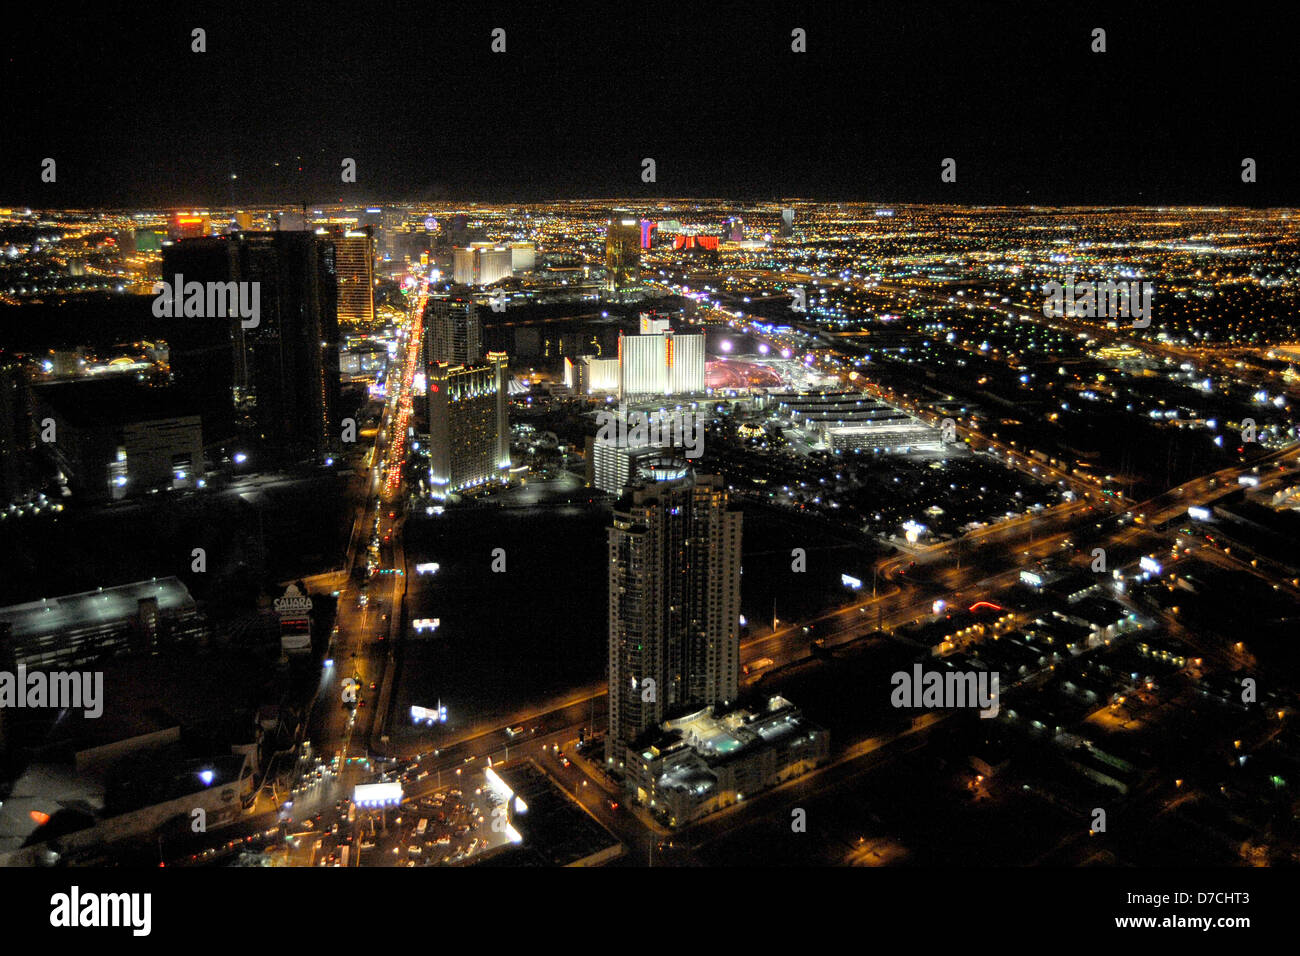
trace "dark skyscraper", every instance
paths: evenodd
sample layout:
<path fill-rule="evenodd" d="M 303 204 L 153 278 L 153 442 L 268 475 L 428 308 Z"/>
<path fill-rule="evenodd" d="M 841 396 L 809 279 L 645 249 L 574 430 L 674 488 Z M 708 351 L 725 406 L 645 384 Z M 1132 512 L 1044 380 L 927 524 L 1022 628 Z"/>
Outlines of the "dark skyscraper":
<path fill-rule="evenodd" d="M 176 382 L 203 414 L 205 435 L 230 436 L 239 411 L 256 436 L 274 450 L 294 456 L 310 455 L 330 447 L 335 442 L 339 385 L 336 254 L 334 241 L 305 231 L 282 231 L 180 242 L 164 251 L 164 278 L 170 282 L 178 272 L 186 281 L 259 283 L 258 325 L 245 328 L 239 316 L 172 319 L 176 326 L 172 363 Z"/>
<path fill-rule="evenodd" d="M 241 347 L 243 333 L 237 315 L 221 316 L 179 316 L 166 320 L 165 337 L 170 347 L 170 363 L 174 380 L 182 398 L 201 414 L 203 432 L 207 443 L 219 443 L 232 439 L 236 430 L 236 388 L 244 362 Z M 163 247 L 162 275 L 171 284 L 177 275 L 200 282 L 227 282 L 237 279 L 236 240 L 223 237 L 187 240 Z"/>
<path fill-rule="evenodd" d="M 426 308 L 426 361 L 430 364 L 445 362 L 453 365 L 474 366 L 482 359 L 480 323 L 477 308 L 468 288 L 454 288 L 450 294 L 430 299 Z"/>
<path fill-rule="evenodd" d="M 27 388 L 21 363 L 0 351 L 0 508 L 31 495 L 33 488 L 31 462 L 31 429 Z"/>
<path fill-rule="evenodd" d="M 308 232 L 279 232 L 249 235 L 240 245 L 241 277 L 261 283 L 261 320 L 258 326 L 245 331 L 249 345 L 251 382 L 255 403 L 253 418 L 255 430 L 263 440 L 300 455 L 323 451 L 337 440 L 337 405 L 339 390 L 336 255 L 333 242 Z"/>
<path fill-rule="evenodd" d="M 470 234 L 468 226 L 468 217 L 464 214 L 454 214 L 447 222 L 445 228 L 445 234 L 447 238 L 447 244 L 456 247 L 462 247 L 468 245 L 470 238 Z"/>

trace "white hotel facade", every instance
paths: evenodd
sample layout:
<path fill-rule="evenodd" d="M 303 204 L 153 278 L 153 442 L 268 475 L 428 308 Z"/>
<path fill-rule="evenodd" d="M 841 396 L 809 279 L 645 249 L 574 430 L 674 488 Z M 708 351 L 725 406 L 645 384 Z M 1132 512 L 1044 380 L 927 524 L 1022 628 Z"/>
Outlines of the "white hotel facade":
<path fill-rule="evenodd" d="M 620 399 L 640 397 L 697 394 L 705 392 L 705 337 L 703 333 L 679 334 L 670 331 L 657 334 L 620 336 L 618 349 L 619 377 L 618 395 Z"/>

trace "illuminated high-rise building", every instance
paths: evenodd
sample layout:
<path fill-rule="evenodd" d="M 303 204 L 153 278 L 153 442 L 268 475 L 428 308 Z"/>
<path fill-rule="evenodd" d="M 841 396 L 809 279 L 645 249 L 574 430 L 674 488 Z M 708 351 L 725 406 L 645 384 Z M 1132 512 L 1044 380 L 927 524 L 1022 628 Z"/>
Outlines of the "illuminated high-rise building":
<path fill-rule="evenodd" d="M 480 322 L 477 307 L 467 287 L 453 288 L 449 294 L 429 298 L 425 313 L 425 361 L 430 364 L 444 362 L 454 365 L 473 366 L 482 358 Z"/>
<path fill-rule="evenodd" d="M 336 262 L 338 277 L 338 320 L 341 325 L 371 324 L 374 320 L 374 241 L 371 228 L 367 227 L 362 230 L 345 232 L 342 236 L 333 239 L 336 251 Z"/>
<path fill-rule="evenodd" d="M 475 250 L 468 248 L 455 248 L 453 254 L 453 281 L 461 285 L 471 285 L 474 279 L 476 259 Z"/>
<path fill-rule="evenodd" d="M 515 242 L 508 245 L 511 255 L 511 266 L 512 272 L 516 273 L 532 271 L 535 267 L 536 261 L 536 247 L 534 243 L 528 242 Z"/>
<path fill-rule="evenodd" d="M 577 362 L 573 364 L 572 386 L 579 394 L 586 395 L 602 392 L 617 392 L 619 385 L 619 362 L 617 358 L 603 359 L 592 356 L 580 356 Z"/>
<path fill-rule="evenodd" d="M 626 747 L 671 716 L 734 700 L 738 691 L 742 514 L 729 504 L 725 481 L 719 476 L 694 475 L 680 460 L 652 459 L 642 468 L 642 478 L 616 504 L 608 533 L 609 657 L 609 730 L 604 754 L 608 765 L 617 768 L 624 764 Z"/>
<path fill-rule="evenodd" d="M 650 334 L 620 336 L 618 341 L 619 397 L 686 395 L 705 392 L 705 337 L 703 333 L 685 334 L 664 331 Z"/>
<path fill-rule="evenodd" d="M 662 334 L 671 331 L 671 324 L 669 319 L 656 316 L 651 313 L 641 312 L 639 316 L 639 334 Z"/>
<path fill-rule="evenodd" d="M 432 498 L 441 499 L 453 493 L 462 493 L 507 480 L 510 464 L 507 412 L 508 396 L 507 355 L 499 351 L 487 354 L 485 364 L 468 367 L 446 363 L 429 363 L 427 375 L 427 389 L 430 430 L 429 454 L 430 460 L 429 480 Z"/>
<path fill-rule="evenodd" d="M 199 214 L 178 214 L 169 221 L 168 228 L 169 237 L 174 240 L 203 237 L 209 234 L 210 228 L 210 216 Z"/>
<path fill-rule="evenodd" d="M 459 284 L 474 286 L 489 285 L 512 275 L 513 252 L 510 248 L 496 246 L 490 243 L 475 244 L 466 248 L 455 248 L 453 256 L 453 280 Z"/>
<path fill-rule="evenodd" d="M 514 253 L 508 247 L 495 246 L 478 248 L 476 284 L 487 286 L 513 275 L 513 261 Z"/>
<path fill-rule="evenodd" d="M 155 228 L 136 228 L 134 232 L 134 241 L 136 253 L 157 253 L 161 251 L 161 243 L 166 237 L 166 231 Z"/>
<path fill-rule="evenodd" d="M 606 241 L 606 289 L 611 292 L 621 291 L 635 284 L 639 278 L 639 263 L 641 244 L 641 225 L 639 220 L 630 214 L 616 210 L 608 223 Z"/>

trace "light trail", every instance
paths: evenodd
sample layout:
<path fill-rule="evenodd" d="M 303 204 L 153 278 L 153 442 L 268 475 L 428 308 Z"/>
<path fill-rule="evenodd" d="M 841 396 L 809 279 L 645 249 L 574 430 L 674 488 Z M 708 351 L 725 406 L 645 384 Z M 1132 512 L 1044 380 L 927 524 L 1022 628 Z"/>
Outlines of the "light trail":
<path fill-rule="evenodd" d="M 414 383 L 422 336 L 422 319 L 428 296 L 428 290 L 432 272 L 423 276 L 407 325 L 407 338 L 405 354 L 398 371 L 397 384 L 396 411 L 390 426 L 390 439 L 385 457 L 386 477 L 382 495 L 385 501 L 393 501 L 400 489 L 402 468 L 404 462 L 406 434 L 412 417 Z"/>

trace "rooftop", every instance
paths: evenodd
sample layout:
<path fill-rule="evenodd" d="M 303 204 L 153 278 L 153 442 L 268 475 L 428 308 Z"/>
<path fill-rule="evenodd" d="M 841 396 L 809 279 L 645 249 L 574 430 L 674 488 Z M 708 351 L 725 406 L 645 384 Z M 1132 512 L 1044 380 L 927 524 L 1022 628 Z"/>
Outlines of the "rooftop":
<path fill-rule="evenodd" d="M 611 851 L 619 841 L 582 808 L 566 797 L 536 765 L 528 761 L 507 765 L 497 764 L 491 769 L 526 809 L 517 808 L 510 823 L 522 837 L 522 843 L 499 853 L 491 853 L 477 865 L 486 866 L 570 866 Z"/>
<path fill-rule="evenodd" d="M 31 637 L 118 623 L 138 613 L 138 601 L 157 597 L 160 611 L 194 609 L 196 605 L 186 586 L 173 576 L 111 587 L 0 608 L 0 626 L 10 625 L 12 637 Z"/>
<path fill-rule="evenodd" d="M 195 414 L 174 390 L 147 386 L 132 380 L 116 379 L 102 379 L 66 382 L 37 386 L 36 397 L 51 407 L 73 425 L 82 427 L 113 426 L 129 423 L 179 418 Z"/>
<path fill-rule="evenodd" d="M 745 759 L 761 748 L 782 746 L 796 738 L 816 729 L 791 702 L 777 694 L 768 699 L 762 709 L 739 708 L 717 715 L 708 708 L 668 721 L 641 741 L 642 757 L 647 760 L 678 753 L 680 757 L 665 762 L 657 784 L 664 789 L 686 789 L 704 792 L 717 781 L 709 769 L 735 759 Z"/>

